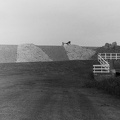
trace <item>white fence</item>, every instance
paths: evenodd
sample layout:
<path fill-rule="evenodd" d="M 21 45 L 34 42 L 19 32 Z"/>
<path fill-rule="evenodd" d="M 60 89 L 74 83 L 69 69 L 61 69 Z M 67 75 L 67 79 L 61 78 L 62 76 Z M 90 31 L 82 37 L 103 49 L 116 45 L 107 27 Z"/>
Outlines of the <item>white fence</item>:
<path fill-rule="evenodd" d="M 98 54 L 98 60 L 101 65 L 109 65 L 109 63 L 102 58 L 101 55 Z"/>
<path fill-rule="evenodd" d="M 113 60 L 111 59 L 116 60 L 120 59 L 120 53 L 99 53 L 98 56 L 98 60 L 100 64 L 101 65 L 93 65 L 93 73 L 109 73 L 110 71 L 110 66 L 108 62 L 105 60 Z"/>
<path fill-rule="evenodd" d="M 111 59 L 109 60 L 114 59 L 116 59 L 114 60 L 120 59 L 120 53 L 101 53 L 97 54 L 100 55 L 103 59 L 107 60 L 105 59 Z"/>
<path fill-rule="evenodd" d="M 110 72 L 110 68 L 108 64 L 108 66 L 104 65 L 93 65 L 93 73 L 109 73 Z"/>

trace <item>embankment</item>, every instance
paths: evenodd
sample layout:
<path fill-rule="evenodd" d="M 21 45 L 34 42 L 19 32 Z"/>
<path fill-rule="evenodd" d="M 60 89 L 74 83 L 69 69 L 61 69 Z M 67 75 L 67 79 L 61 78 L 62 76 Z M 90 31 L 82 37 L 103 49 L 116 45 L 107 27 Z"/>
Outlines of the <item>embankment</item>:
<path fill-rule="evenodd" d="M 90 60 L 92 56 L 96 53 L 95 50 L 94 50 L 87 48 L 76 45 L 72 45 L 58 46 L 40 46 L 32 44 L 22 44 L 20 45 L 0 45 L 0 63 L 7 63 L 24 62 L 37 62 L 60 61 L 77 60 Z"/>

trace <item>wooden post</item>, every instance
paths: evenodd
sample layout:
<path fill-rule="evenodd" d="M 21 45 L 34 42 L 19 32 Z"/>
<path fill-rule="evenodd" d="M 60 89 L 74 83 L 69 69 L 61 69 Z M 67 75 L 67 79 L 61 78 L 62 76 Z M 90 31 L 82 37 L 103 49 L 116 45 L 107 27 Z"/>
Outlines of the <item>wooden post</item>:
<path fill-rule="evenodd" d="M 110 61 L 109 59 L 110 68 L 111 69 L 109 70 L 114 69 L 114 60 L 112 58 Z"/>
<path fill-rule="evenodd" d="M 110 60 L 109 62 L 110 66 L 110 71 L 112 75 L 112 77 L 115 77 L 116 75 L 116 70 L 114 68 L 114 60 Z"/>

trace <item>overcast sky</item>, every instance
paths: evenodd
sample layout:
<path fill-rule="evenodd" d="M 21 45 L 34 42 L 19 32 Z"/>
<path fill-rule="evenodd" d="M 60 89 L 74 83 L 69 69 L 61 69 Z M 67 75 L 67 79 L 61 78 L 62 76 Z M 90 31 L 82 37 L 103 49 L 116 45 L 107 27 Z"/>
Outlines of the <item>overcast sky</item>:
<path fill-rule="evenodd" d="M 59 45 L 63 42 L 71 41 L 73 45 L 74 44 L 77 44 L 81 46 L 99 46 L 103 45 L 107 42 L 111 43 L 115 41 L 119 44 L 120 44 L 120 0 L 0 0 L 0 44 L 16 44 L 31 43 L 41 45 Z"/>

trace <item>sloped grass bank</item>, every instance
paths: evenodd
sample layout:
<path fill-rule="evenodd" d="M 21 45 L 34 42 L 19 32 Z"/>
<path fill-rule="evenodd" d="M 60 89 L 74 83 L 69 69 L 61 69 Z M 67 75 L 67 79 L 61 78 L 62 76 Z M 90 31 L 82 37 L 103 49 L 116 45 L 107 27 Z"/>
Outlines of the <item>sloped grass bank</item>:
<path fill-rule="evenodd" d="M 115 60 L 114 63 L 114 67 L 117 71 L 118 69 L 118 72 L 116 72 L 116 77 L 112 78 L 105 78 L 105 77 L 101 79 L 103 80 L 99 81 L 96 81 L 92 72 L 90 75 L 91 76 L 89 80 L 89 82 L 88 80 L 85 84 L 85 87 L 92 88 L 96 88 L 104 91 L 105 92 L 106 92 L 112 95 L 119 96 L 120 96 L 120 60 Z M 97 61 L 94 60 L 94 64 L 98 64 Z"/>
<path fill-rule="evenodd" d="M 37 46 L 44 51 L 50 58 L 51 59 L 54 61 L 64 61 L 69 60 L 66 52 L 64 47 L 62 46 Z"/>
<path fill-rule="evenodd" d="M 116 78 L 105 79 L 105 80 L 98 82 L 96 80 L 95 85 L 95 87 L 98 87 L 96 88 L 101 89 L 105 91 L 110 94 L 120 96 L 120 77 L 116 77 Z"/>
<path fill-rule="evenodd" d="M 101 81 L 97 81 L 94 79 L 89 79 L 89 81 L 86 81 L 85 86 L 83 87 L 92 88 L 96 88 L 100 90 L 102 90 L 107 93 L 112 95 L 119 96 L 120 96 L 120 77 L 115 77 L 117 78 L 113 78 L 105 79 Z"/>
<path fill-rule="evenodd" d="M 16 62 L 17 54 L 17 45 L 0 45 L 0 63 L 15 63 Z"/>

